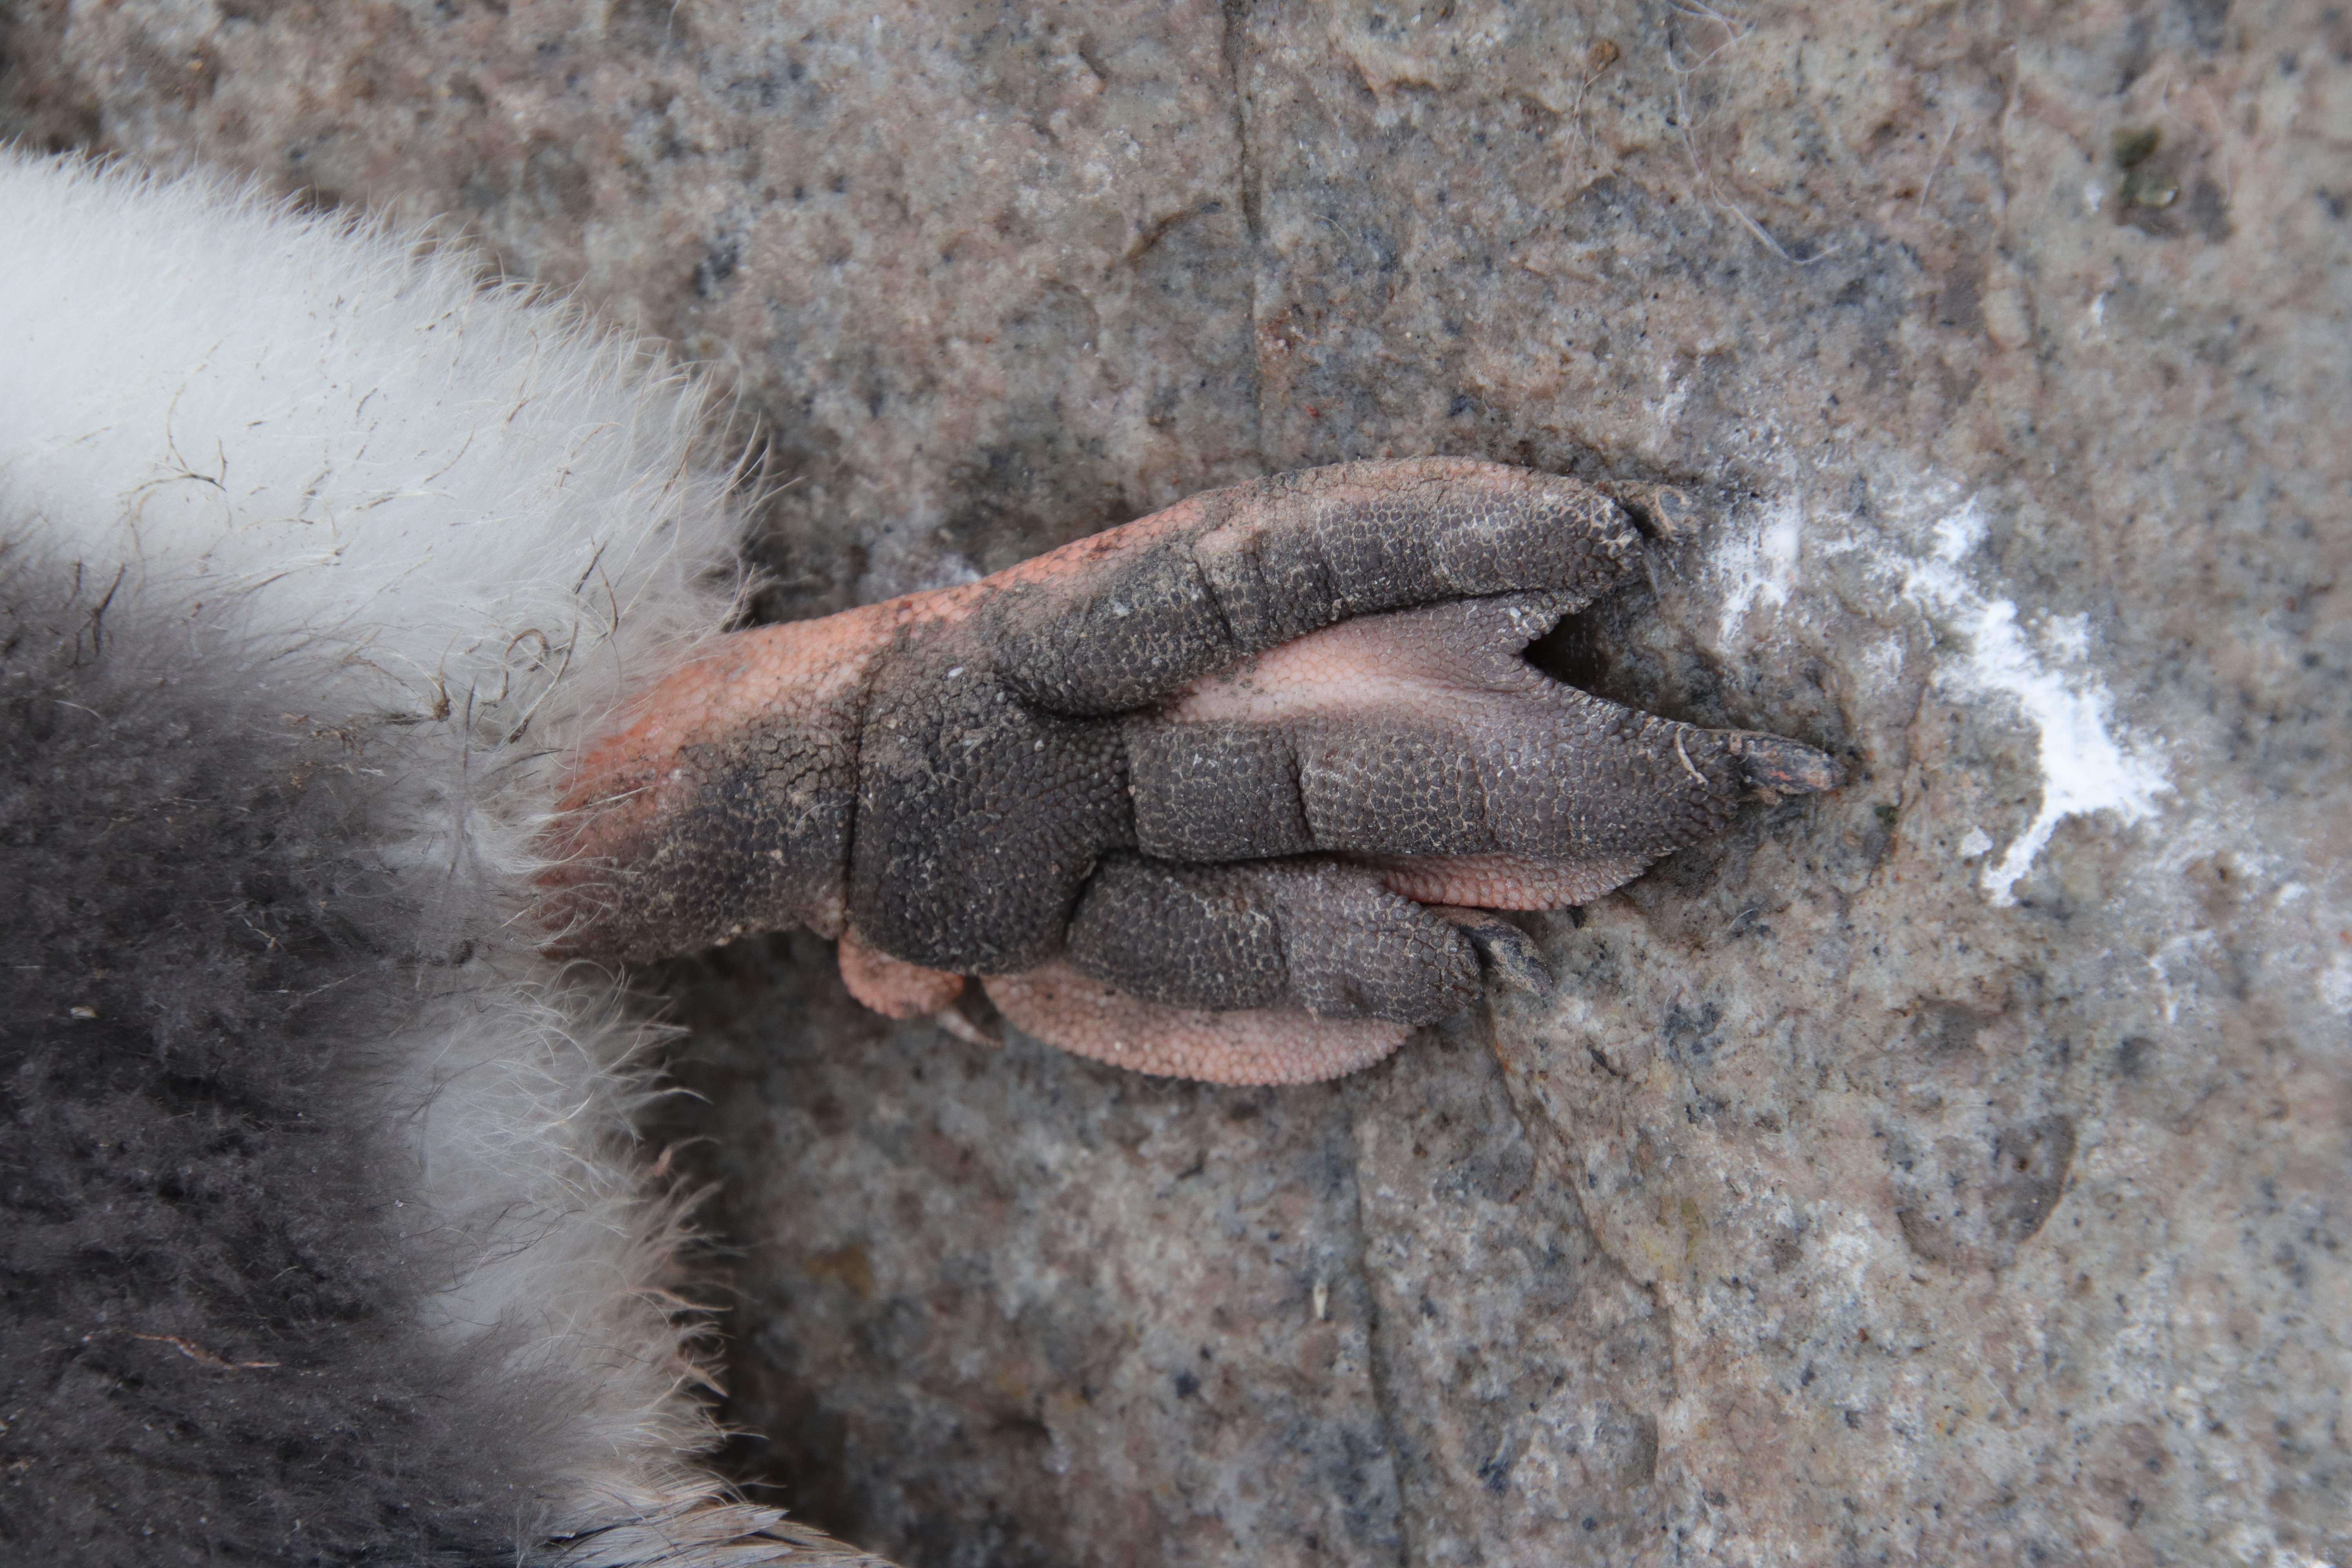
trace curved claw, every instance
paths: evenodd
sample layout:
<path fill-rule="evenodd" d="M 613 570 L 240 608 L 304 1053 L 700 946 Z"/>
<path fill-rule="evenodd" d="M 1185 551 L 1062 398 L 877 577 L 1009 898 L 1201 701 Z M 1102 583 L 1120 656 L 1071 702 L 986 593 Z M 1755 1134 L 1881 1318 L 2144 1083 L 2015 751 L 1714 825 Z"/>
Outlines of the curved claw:
<path fill-rule="evenodd" d="M 1594 487 L 1623 507 L 1644 531 L 1660 540 L 1675 541 L 1697 530 L 1702 521 L 1700 509 L 1689 493 L 1675 486 L 1634 481 L 1607 481 Z"/>
<path fill-rule="evenodd" d="M 1727 748 L 1739 761 L 1748 783 L 1759 790 L 1776 795 L 1828 792 L 1841 787 L 1846 779 L 1843 767 L 1826 753 L 1779 736 L 1749 731 L 1728 738 Z"/>
<path fill-rule="evenodd" d="M 1485 969 L 1511 988 L 1539 996 L 1549 993 L 1556 981 L 1532 937 L 1489 910 L 1451 905 L 1432 905 L 1431 910 L 1452 922 L 1469 939 Z"/>

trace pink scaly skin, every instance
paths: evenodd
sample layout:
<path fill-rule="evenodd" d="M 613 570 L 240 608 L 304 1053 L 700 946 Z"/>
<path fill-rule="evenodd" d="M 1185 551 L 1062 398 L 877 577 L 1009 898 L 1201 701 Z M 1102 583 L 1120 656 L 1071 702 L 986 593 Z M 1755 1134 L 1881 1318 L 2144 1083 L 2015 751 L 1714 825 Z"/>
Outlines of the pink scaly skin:
<path fill-rule="evenodd" d="M 557 953 L 627 961 L 800 924 L 840 939 L 843 979 L 861 1003 L 895 1017 L 933 1016 L 968 1038 L 967 974 L 1013 1024 L 1064 1048 L 1144 1071 L 1244 1085 L 1318 1080 L 1377 1062 L 1423 1024 L 1475 999 L 1481 964 L 1523 984 L 1542 983 L 1531 945 L 1487 910 L 1554 909 L 1591 900 L 1727 822 L 1738 798 L 1835 788 L 1842 774 L 1826 755 L 1768 734 L 1706 730 L 1636 713 L 1549 679 L 1518 657 L 1525 644 L 1625 577 L 1643 548 L 1635 516 L 1663 533 L 1682 515 L 1679 496 L 1646 486 L 1604 493 L 1574 481 L 1460 458 L 1320 468 L 1208 493 L 972 584 L 719 639 L 652 689 L 582 756 L 552 832 L 544 916 Z"/>

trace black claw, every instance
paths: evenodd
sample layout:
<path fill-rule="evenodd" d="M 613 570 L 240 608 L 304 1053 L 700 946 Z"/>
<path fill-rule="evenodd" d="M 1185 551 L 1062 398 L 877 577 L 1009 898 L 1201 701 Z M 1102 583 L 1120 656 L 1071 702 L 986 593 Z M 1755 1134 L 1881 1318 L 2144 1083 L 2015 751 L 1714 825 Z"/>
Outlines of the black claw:
<path fill-rule="evenodd" d="M 1684 537 L 1697 526 L 1700 520 L 1697 506 L 1688 492 L 1668 485 L 1616 480 L 1597 487 L 1625 509 L 1645 533 L 1661 540 L 1672 541 Z"/>
<path fill-rule="evenodd" d="M 1546 994 L 1556 982 L 1532 937 L 1491 911 L 1452 906 L 1432 906 L 1432 911 L 1446 918 L 1469 939 L 1485 969 L 1510 987 L 1537 995 Z"/>
<path fill-rule="evenodd" d="M 1734 737 L 1729 747 L 1740 761 L 1748 782 L 1754 788 L 1777 794 L 1821 793 L 1840 788 L 1846 778 L 1843 767 L 1827 754 L 1791 741 L 1767 734 L 1749 732 Z"/>
<path fill-rule="evenodd" d="M 957 999 L 933 1017 L 940 1028 L 955 1037 L 971 1044 L 1001 1048 L 1004 1043 L 1003 1019 L 979 984 L 968 984 Z"/>

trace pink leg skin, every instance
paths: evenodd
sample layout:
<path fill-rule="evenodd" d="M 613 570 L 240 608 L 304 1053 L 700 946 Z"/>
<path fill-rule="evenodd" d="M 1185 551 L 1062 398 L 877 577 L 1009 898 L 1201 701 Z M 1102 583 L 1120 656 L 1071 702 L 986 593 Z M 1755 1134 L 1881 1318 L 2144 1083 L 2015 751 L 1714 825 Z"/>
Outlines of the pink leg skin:
<path fill-rule="evenodd" d="M 855 707 L 872 668 L 897 627 L 920 610 L 904 600 L 821 619 L 740 632 L 716 638 L 622 711 L 621 725 L 583 750 L 542 847 L 555 865 L 540 879 L 544 897 L 538 917 L 551 933 L 550 953 L 607 960 L 656 956 L 745 934 L 743 931 L 669 931 L 643 917 L 625 877 L 658 864 L 664 816 L 692 798 L 700 783 L 687 760 L 697 751 L 724 752 L 765 721 L 794 721 L 819 728 L 836 713 L 842 746 L 855 745 Z M 778 924 L 804 923 L 828 935 L 838 931 L 846 913 L 839 888 Z"/>
<path fill-rule="evenodd" d="M 1486 910 L 1551 910 L 1586 904 L 1639 875 L 1650 863 L 1644 857 L 1601 857 L 1575 863 L 1547 862 L 1506 853 L 1447 857 L 1363 858 L 1392 892 L 1426 905 L 1449 904 Z"/>
<path fill-rule="evenodd" d="M 1410 1025 L 1363 1019 L 1326 1019 L 1295 1010 L 1246 1010 L 1218 1013 L 1170 1007 L 1140 1001 L 1083 975 L 1059 959 L 1018 974 L 984 977 L 986 992 L 1007 1019 L 1022 1029 L 1065 1050 L 1135 1071 L 1234 1086 L 1267 1086 L 1319 1082 L 1360 1070 L 1391 1055 L 1413 1031 Z"/>

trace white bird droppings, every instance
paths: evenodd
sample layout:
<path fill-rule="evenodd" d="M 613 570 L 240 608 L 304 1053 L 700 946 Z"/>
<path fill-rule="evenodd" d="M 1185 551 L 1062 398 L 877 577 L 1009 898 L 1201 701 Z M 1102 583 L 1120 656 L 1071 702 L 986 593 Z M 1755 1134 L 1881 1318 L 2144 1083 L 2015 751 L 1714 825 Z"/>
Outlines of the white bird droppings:
<path fill-rule="evenodd" d="M 2033 816 L 1995 858 L 1996 841 L 1981 827 L 1971 829 L 1959 845 L 1963 858 L 1987 858 L 1979 885 L 1995 906 L 2014 904 L 2014 890 L 2064 820 L 2101 813 L 2124 826 L 2153 816 L 2158 796 L 2171 790 L 2162 750 L 2121 730 L 2114 721 L 2115 698 L 2092 660 L 2093 640 L 2087 616 L 2053 615 L 2021 626 L 2016 602 L 1982 590 L 1963 564 L 1985 541 L 1988 521 L 1976 500 L 1936 499 L 1930 484 L 1902 510 L 1931 520 L 1924 555 L 1859 518 L 1839 518 L 1847 530 L 1832 538 L 1816 524 L 1813 548 L 1832 556 L 1862 552 L 1872 571 L 1931 619 L 1937 635 L 1936 681 L 1948 693 L 2013 707 L 2035 738 L 2042 788 Z M 1748 616 L 1760 606 L 1784 609 L 1798 588 L 1805 535 L 1803 499 L 1792 493 L 1744 529 L 1727 529 L 1708 563 L 1721 588 L 1720 633 L 1726 644 L 1737 644 Z M 1902 668 L 1898 659 L 1864 659 L 1861 674 L 1891 679 Z"/>
<path fill-rule="evenodd" d="M 1967 650 L 1938 661 L 1938 679 L 1948 688 L 2015 703 L 2024 722 L 2035 731 L 2042 788 L 2035 815 L 2000 857 L 1980 872 L 1980 884 L 1996 906 L 2014 903 L 2014 884 L 2027 873 L 2062 821 L 2073 816 L 2105 812 L 2126 826 L 2154 816 L 2156 796 L 2170 788 L 2161 752 L 2128 742 L 2111 727 L 2114 700 L 2103 678 L 2085 665 L 2087 625 L 2076 617 L 2058 617 L 2033 641 L 2020 626 L 2015 601 L 1989 595 L 1977 588 L 1958 564 L 1980 544 L 1987 528 L 1980 509 L 1972 498 L 1937 522 L 1934 556 L 1906 565 L 1902 593 L 1965 641 Z"/>

